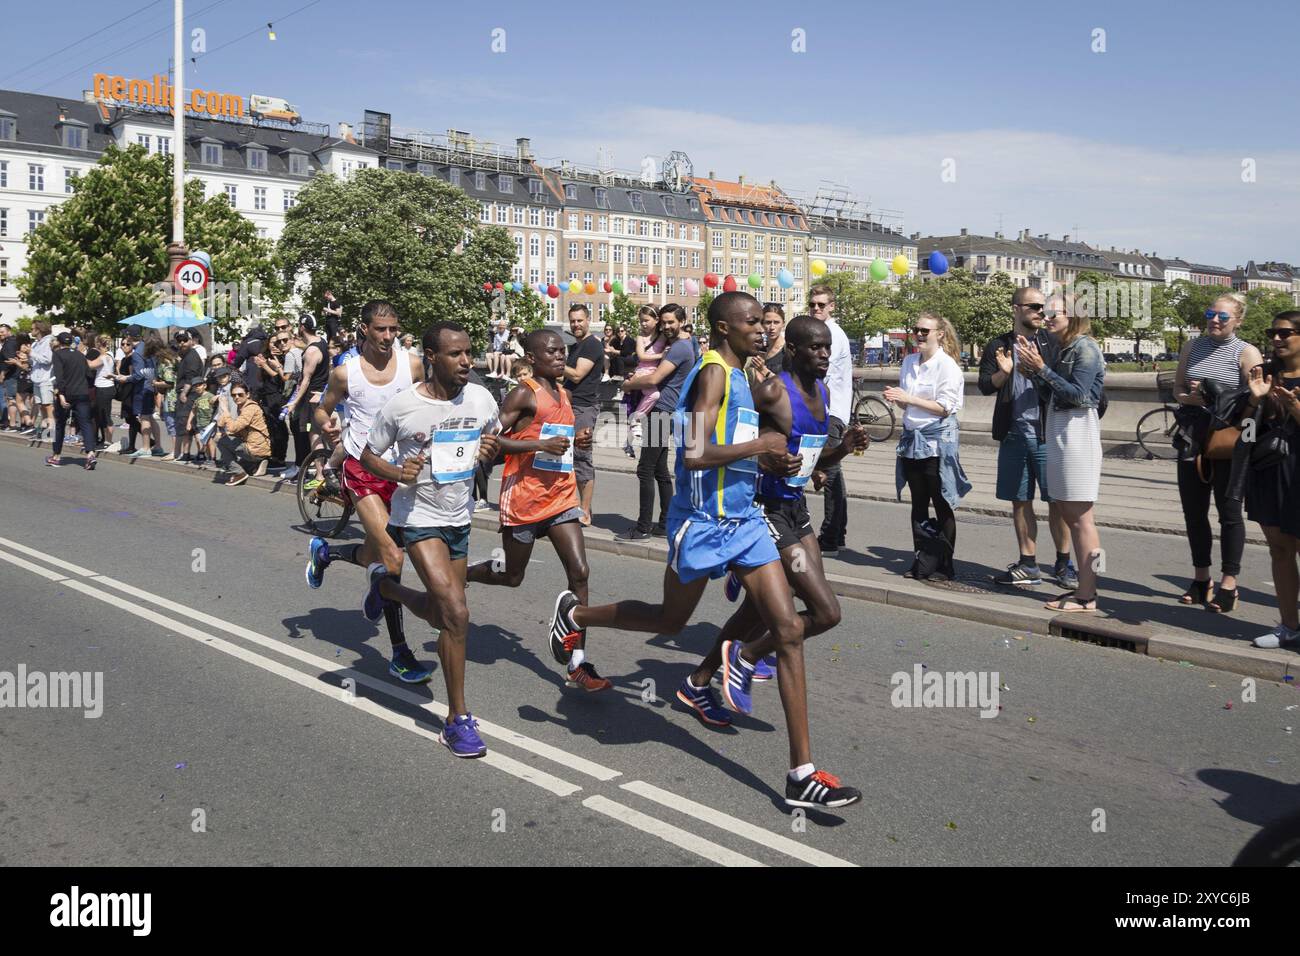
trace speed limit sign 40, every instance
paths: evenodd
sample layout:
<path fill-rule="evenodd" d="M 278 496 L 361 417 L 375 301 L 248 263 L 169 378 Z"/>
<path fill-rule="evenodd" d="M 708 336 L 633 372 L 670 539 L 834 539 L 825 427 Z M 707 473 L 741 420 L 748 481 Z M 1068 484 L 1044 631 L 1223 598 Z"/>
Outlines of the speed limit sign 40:
<path fill-rule="evenodd" d="M 181 262 L 176 271 L 175 280 L 178 287 L 186 294 L 194 294 L 202 291 L 207 284 L 209 276 L 207 270 L 201 262 L 190 259 Z"/>

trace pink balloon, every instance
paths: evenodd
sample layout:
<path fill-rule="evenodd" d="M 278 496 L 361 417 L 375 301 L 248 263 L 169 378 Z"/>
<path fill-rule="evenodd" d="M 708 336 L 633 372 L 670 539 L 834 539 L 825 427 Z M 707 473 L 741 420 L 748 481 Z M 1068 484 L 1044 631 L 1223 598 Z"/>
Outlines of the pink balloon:
<path fill-rule="evenodd" d="M 697 295 L 699 290 L 698 284 L 695 279 L 688 278 L 684 280 L 685 291 L 687 295 Z"/>
<path fill-rule="evenodd" d="M 629 278 L 627 285 L 628 291 L 634 294 L 639 292 L 641 283 L 637 278 Z"/>

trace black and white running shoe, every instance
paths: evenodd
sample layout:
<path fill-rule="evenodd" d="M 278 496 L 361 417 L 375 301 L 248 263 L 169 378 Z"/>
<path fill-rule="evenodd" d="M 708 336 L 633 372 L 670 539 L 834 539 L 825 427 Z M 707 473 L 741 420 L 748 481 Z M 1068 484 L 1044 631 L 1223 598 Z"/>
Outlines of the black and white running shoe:
<path fill-rule="evenodd" d="M 572 617 L 572 610 L 581 603 L 572 591 L 567 590 L 560 593 L 556 601 L 549 636 L 549 645 L 556 663 L 567 665 L 571 659 L 572 653 L 583 633 L 582 629 L 577 626 Z"/>
<path fill-rule="evenodd" d="M 817 770 L 801 781 L 796 781 L 787 774 L 785 802 L 788 806 L 810 808 L 838 808 L 861 801 L 861 792 L 854 788 L 843 786 L 838 778 L 825 771 Z"/>

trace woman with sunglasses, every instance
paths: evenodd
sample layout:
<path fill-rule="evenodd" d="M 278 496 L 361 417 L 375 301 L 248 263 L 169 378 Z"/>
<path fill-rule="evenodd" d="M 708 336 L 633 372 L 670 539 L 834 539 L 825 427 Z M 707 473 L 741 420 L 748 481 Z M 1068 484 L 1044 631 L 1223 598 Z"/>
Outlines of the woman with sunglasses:
<path fill-rule="evenodd" d="M 1273 347 L 1270 363 L 1249 370 L 1250 412 L 1257 415 L 1254 451 L 1246 481 L 1245 500 L 1249 519 L 1258 522 L 1269 545 L 1273 580 L 1281 618 L 1278 627 L 1252 641 L 1256 647 L 1300 649 L 1300 613 L 1296 607 L 1300 592 L 1300 569 L 1297 560 L 1300 550 L 1300 310 L 1288 310 L 1276 315 L 1268 334 Z M 1285 448 L 1276 443 L 1279 437 L 1285 441 Z"/>
<path fill-rule="evenodd" d="M 1090 335 L 1090 318 L 1071 309 L 1059 295 L 1047 303 L 1045 328 L 1061 347 L 1053 364 L 1048 366 L 1036 344 L 1022 335 L 1017 338 L 1021 372 L 1049 391 L 1046 434 L 1046 483 L 1071 534 L 1075 549 L 1079 582 L 1076 590 L 1045 603 L 1044 608 L 1061 612 L 1093 612 L 1097 610 L 1099 539 L 1093 512 L 1099 491 L 1102 454 L 1098 408 L 1102 397 L 1106 366 L 1100 347 Z"/>
<path fill-rule="evenodd" d="M 1246 297 L 1236 293 L 1219 296 L 1205 313 L 1206 332 L 1186 343 L 1180 355 L 1174 386 L 1175 399 L 1185 410 L 1179 420 L 1187 422 L 1181 433 L 1189 439 L 1181 450 L 1177 467 L 1178 486 L 1194 568 L 1194 581 L 1179 600 L 1184 605 L 1201 604 L 1213 612 L 1232 612 L 1238 603 L 1237 581 L 1245 543 L 1245 526 L 1240 499 L 1229 495 L 1231 460 L 1210 460 L 1202 455 L 1212 422 L 1211 408 L 1219 395 L 1237 392 L 1246 385 L 1250 369 L 1263 362 L 1259 350 L 1235 335 L 1246 313 Z M 1213 538 L 1209 516 L 1211 492 L 1220 524 L 1221 578 L 1216 592 L 1210 578 Z"/>
<path fill-rule="evenodd" d="M 952 579 L 956 531 L 954 510 L 971 487 L 962 469 L 958 458 L 959 434 L 957 414 L 964 405 L 965 379 L 957 359 L 961 349 L 951 321 L 930 313 L 921 313 L 911 331 L 920 348 L 904 359 L 901 369 L 899 386 L 885 388 L 883 398 L 903 409 L 903 431 L 897 447 L 896 490 L 899 497 L 905 483 L 911 494 L 911 518 L 918 549 L 918 562 L 908 571 L 909 576 L 939 581 Z M 933 572 L 921 560 L 922 543 L 933 540 L 922 530 L 929 524 L 932 504 L 938 533 L 944 544 Z"/>

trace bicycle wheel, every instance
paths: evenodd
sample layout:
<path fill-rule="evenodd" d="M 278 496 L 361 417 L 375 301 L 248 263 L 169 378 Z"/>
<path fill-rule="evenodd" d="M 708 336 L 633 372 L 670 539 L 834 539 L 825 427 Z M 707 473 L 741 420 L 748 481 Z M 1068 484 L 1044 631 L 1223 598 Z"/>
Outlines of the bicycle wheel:
<path fill-rule="evenodd" d="M 336 537 L 347 525 L 352 513 L 352 506 L 346 494 L 338 484 L 338 477 L 327 475 L 321 483 L 314 487 L 307 487 L 315 482 L 318 468 L 328 461 L 330 450 L 319 448 L 312 451 L 301 465 L 296 484 L 296 495 L 301 516 L 305 526 L 312 534 L 323 537 Z"/>
<path fill-rule="evenodd" d="M 1176 428 L 1175 409 L 1171 406 L 1165 406 L 1151 410 L 1143 415 L 1137 426 L 1137 442 L 1152 459 L 1173 460 L 1177 458 L 1177 450 L 1172 442 Z"/>
<path fill-rule="evenodd" d="M 859 400 L 854 407 L 852 415 L 853 423 L 861 424 L 873 442 L 887 441 L 892 435 L 895 427 L 895 419 L 893 411 L 885 401 L 874 396 L 868 396 Z"/>

